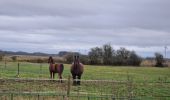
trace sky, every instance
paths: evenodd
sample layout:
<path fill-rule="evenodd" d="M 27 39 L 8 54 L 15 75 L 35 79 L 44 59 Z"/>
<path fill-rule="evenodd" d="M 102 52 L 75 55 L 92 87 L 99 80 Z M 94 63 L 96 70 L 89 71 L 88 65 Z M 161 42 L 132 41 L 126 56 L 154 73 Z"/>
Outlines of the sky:
<path fill-rule="evenodd" d="M 168 47 L 166 56 L 170 58 L 170 10 L 170 0 L 0 0 L 0 50 L 19 51 L 33 52 L 56 53 L 60 51 L 74 51 L 83 53 L 87 54 L 91 47 L 102 46 L 103 44 L 110 43 L 114 49 L 119 49 L 120 47 L 124 47 L 130 50 L 134 50 L 140 55 L 145 57 L 148 56 L 153 56 L 155 52 L 161 52 L 164 56 L 164 46 Z"/>

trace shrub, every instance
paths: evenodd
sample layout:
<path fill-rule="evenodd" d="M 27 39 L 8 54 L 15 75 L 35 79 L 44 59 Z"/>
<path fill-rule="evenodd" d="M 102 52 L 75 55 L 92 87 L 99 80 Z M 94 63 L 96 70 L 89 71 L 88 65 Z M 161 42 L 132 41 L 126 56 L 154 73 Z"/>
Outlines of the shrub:
<path fill-rule="evenodd" d="M 164 59 L 162 54 L 160 53 L 155 53 L 155 55 L 156 65 L 154 66 L 159 67 L 163 67 L 163 65 Z"/>
<path fill-rule="evenodd" d="M 10 58 L 14 61 L 18 60 L 17 59 L 17 56 L 13 56 Z"/>

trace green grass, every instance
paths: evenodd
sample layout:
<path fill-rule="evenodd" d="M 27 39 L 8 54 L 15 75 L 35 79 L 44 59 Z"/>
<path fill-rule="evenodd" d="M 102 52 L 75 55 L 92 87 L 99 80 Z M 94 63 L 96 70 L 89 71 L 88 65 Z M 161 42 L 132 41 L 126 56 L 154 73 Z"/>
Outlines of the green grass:
<path fill-rule="evenodd" d="M 72 95 L 79 94 L 83 94 L 97 96 L 109 94 L 113 95 L 117 97 L 121 97 L 125 96 L 126 97 L 130 95 L 135 96 L 146 99 L 150 97 L 159 96 L 170 96 L 170 69 L 169 67 L 165 68 L 147 67 L 143 67 L 121 66 L 101 66 L 85 65 L 84 68 L 84 72 L 82 76 L 82 80 L 104 80 L 125 81 L 129 81 L 124 83 L 114 82 L 92 82 L 86 82 L 82 81 L 82 82 L 81 86 L 71 86 L 71 90 L 70 90 Z M 32 91 L 30 92 L 39 91 L 60 91 L 66 94 L 67 88 L 67 82 L 61 83 L 50 81 L 46 82 L 42 81 L 21 81 L 1 80 L 0 86 L 0 90 L 19 91 Z M 40 64 L 22 62 L 21 64 L 20 62 L 20 78 L 41 78 L 39 79 L 49 78 L 49 73 L 48 64 L 42 64 L 42 68 L 41 70 Z M 0 78 L 6 79 L 7 78 L 16 78 L 18 65 L 17 67 L 17 62 L 8 62 L 6 68 L 5 67 L 3 62 L 0 62 Z M 68 76 L 71 75 L 70 72 L 70 65 L 68 64 L 64 64 L 64 68 L 63 77 L 64 79 L 68 79 Z M 55 78 L 56 79 L 58 79 L 57 74 Z M 169 98 L 167 97 L 164 99 Z"/>
<path fill-rule="evenodd" d="M 158 81 L 161 79 L 163 79 L 167 81 L 170 81 L 170 69 L 169 67 L 165 68 L 147 67 L 134 67 L 128 66 L 130 67 L 124 66 L 126 67 L 112 66 L 99 66 L 85 65 L 84 68 L 84 72 L 82 76 L 82 79 L 89 80 L 104 80 L 102 79 L 111 80 L 127 80 L 127 75 L 131 77 L 135 81 Z M 20 77 L 23 78 L 39 78 L 41 75 L 41 78 L 49 78 L 49 73 L 48 64 L 42 64 L 42 70 L 40 70 L 40 64 L 30 63 L 26 63 L 22 62 L 21 64 L 20 62 Z M 1 62 L 0 65 L 1 72 L 0 75 L 1 78 L 12 78 L 16 76 L 17 74 L 17 62 L 8 62 L 6 68 L 4 66 L 3 62 Z M 67 79 L 70 74 L 70 65 L 68 64 L 64 64 L 64 68 L 63 77 L 65 79 Z M 56 76 L 56 80 L 58 78 L 57 74 Z"/>

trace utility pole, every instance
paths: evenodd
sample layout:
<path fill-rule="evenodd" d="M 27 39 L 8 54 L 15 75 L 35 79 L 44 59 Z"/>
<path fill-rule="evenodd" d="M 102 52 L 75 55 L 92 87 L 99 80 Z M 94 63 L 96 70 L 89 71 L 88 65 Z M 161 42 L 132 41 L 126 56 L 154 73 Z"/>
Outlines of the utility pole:
<path fill-rule="evenodd" d="M 168 47 L 167 46 L 163 47 L 165 48 L 165 58 L 166 60 L 166 55 Z"/>

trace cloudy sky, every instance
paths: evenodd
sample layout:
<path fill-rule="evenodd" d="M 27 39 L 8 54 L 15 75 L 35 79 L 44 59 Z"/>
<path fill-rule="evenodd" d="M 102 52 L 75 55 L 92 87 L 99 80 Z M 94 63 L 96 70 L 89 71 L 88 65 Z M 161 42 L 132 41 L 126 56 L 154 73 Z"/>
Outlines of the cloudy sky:
<path fill-rule="evenodd" d="M 3 50 L 19 51 L 36 52 L 56 53 L 61 50 L 72 51 L 79 51 L 83 53 L 87 53 L 90 48 L 97 46 L 101 46 L 106 43 L 110 43 L 114 49 L 118 49 L 120 47 L 126 47 L 127 49 L 134 50 L 142 56 L 153 56 L 154 52 L 160 52 L 164 54 L 164 46 L 166 45 L 169 47 L 167 51 L 168 53 L 167 57 L 170 57 L 170 10 L 170 0 L 0 0 L 0 49 Z"/>

